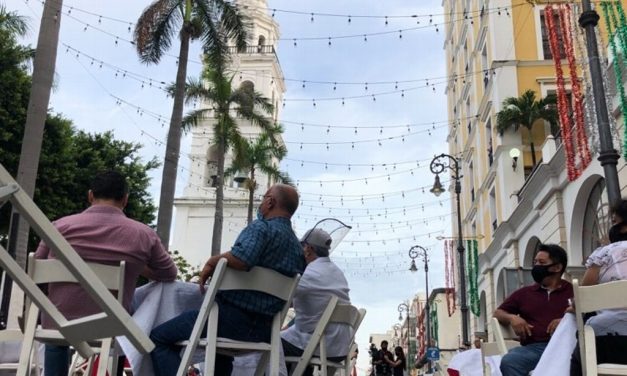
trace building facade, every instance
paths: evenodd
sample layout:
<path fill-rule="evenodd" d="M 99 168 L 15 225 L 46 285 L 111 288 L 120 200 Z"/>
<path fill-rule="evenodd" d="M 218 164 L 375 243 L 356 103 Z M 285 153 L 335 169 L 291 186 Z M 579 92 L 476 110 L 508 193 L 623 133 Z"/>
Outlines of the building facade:
<path fill-rule="evenodd" d="M 210 252 L 215 210 L 215 186 L 217 151 L 213 139 L 214 119 L 208 118 L 192 129 L 191 161 L 188 185 L 184 188 L 182 196 L 175 199 L 175 215 L 172 250 L 178 250 L 192 266 L 201 266 L 212 252 Z M 243 51 L 233 47 L 231 66 L 234 87 L 249 85 L 271 101 L 274 107 L 274 112 L 269 114 L 276 123 L 279 118 L 282 100 L 286 89 L 276 50 L 279 37 L 279 26 L 267 11 L 267 0 L 237 0 L 237 6 L 250 18 L 249 43 Z M 235 176 L 225 177 L 224 202 L 224 221 L 222 239 L 222 252 L 229 251 L 239 232 L 247 225 L 248 190 L 243 183 L 246 173 Z M 248 121 L 237 119 L 240 133 L 248 139 L 255 139 L 262 130 Z M 261 196 L 273 182 L 266 175 L 256 176 L 255 206 L 259 205 Z M 229 167 L 233 157 L 232 151 L 227 151 L 225 167 Z M 198 105 L 210 108 L 211 103 L 201 103 Z"/>
<path fill-rule="evenodd" d="M 541 243 L 556 243 L 565 248 L 569 256 L 569 277 L 576 277 L 583 272 L 582 264 L 593 249 L 602 243 L 609 224 L 607 197 L 602 168 L 596 159 L 598 146 L 591 137 L 592 161 L 575 180 L 569 181 L 563 139 L 544 121 L 535 122 L 531 134 L 523 127 L 516 131 L 497 132 L 497 113 L 503 109 L 502 102 L 509 97 L 519 97 L 527 90 L 533 90 L 539 99 L 556 92 L 558 85 L 555 66 L 549 46 L 550 33 L 545 25 L 544 12 L 547 2 L 519 0 L 443 0 L 447 21 L 445 45 L 449 83 L 447 90 L 450 126 L 448 135 L 449 153 L 458 159 L 461 169 L 461 214 L 464 236 L 478 239 L 480 273 L 478 278 L 480 315 L 471 315 L 469 339 L 475 332 L 484 333 L 493 311 L 512 291 L 532 281 L 529 272 L 537 245 Z M 602 21 L 599 28 L 600 51 L 603 56 L 609 55 Z M 627 174 L 623 161 L 619 161 L 619 177 L 623 193 Z M 561 66 L 566 73 L 565 88 L 571 90 L 567 60 L 561 60 Z M 586 83 L 585 64 L 580 62 L 580 79 L 584 88 Z M 571 21 L 576 23 L 580 10 L 576 4 L 570 4 L 573 14 Z M 611 115 L 620 114 L 617 100 L 611 100 Z M 575 33 L 575 42 L 585 46 L 582 35 Z M 611 55 L 604 66 L 611 77 Z M 593 124 L 587 124 L 590 137 L 595 132 Z M 623 131 L 618 125 L 616 135 Z M 532 143 L 536 152 L 532 156 Z M 584 91 L 586 97 L 592 92 Z"/>

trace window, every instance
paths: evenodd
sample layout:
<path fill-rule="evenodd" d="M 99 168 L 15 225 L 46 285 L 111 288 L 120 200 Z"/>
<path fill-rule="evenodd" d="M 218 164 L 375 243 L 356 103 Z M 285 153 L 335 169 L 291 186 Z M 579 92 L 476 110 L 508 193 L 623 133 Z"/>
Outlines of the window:
<path fill-rule="evenodd" d="M 541 34 L 542 38 L 543 58 L 547 60 L 554 58 L 551 52 L 549 40 L 549 33 L 547 28 L 546 28 L 544 11 L 541 11 L 540 14 Z M 560 23 L 559 20 L 559 16 L 555 11 L 553 14 L 553 22 L 557 28 L 558 42 L 560 53 L 560 58 L 565 56 L 564 48 L 562 40 Z"/>

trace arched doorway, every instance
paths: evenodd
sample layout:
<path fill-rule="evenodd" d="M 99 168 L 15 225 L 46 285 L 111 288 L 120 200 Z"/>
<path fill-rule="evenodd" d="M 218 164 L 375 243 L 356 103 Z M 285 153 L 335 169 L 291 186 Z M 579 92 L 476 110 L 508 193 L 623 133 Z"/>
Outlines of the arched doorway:
<path fill-rule="evenodd" d="M 611 222 L 610 213 L 610 208 L 605 187 L 605 178 L 599 177 L 589 194 L 586 204 L 583 219 L 583 225 L 581 249 L 583 263 L 593 250 L 604 244 L 608 244 L 608 231 Z"/>

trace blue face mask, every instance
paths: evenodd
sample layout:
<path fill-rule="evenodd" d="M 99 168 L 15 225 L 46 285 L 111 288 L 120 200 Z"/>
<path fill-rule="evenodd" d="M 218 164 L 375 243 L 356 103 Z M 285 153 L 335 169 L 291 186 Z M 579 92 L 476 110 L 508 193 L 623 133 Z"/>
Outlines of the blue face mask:
<path fill-rule="evenodd" d="M 256 218 L 259 220 L 263 220 L 264 218 L 264 217 L 260 209 L 260 207 L 258 207 L 256 214 Z"/>

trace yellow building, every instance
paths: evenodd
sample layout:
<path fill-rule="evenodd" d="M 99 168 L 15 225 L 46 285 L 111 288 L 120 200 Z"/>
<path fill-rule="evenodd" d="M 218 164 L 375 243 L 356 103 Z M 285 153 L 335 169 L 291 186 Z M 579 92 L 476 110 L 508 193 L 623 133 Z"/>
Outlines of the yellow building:
<path fill-rule="evenodd" d="M 536 163 L 534 167 L 529 134 L 523 126 L 518 131 L 508 130 L 501 135 L 496 131 L 497 114 L 502 108 L 503 100 L 509 97 L 518 97 L 529 89 L 534 90 L 538 99 L 557 91 L 556 71 L 549 46 L 549 35 L 543 18 L 546 2 L 522 0 L 443 0 L 446 22 L 445 48 L 448 77 L 447 98 L 450 123 L 448 137 L 449 153 L 458 159 L 462 177 L 461 212 L 464 236 L 478 238 L 480 274 L 478 279 L 481 314 L 477 317 L 470 314 L 470 342 L 474 333 L 486 331 L 486 324 L 495 308 L 515 289 L 531 282 L 529 273 L 535 249 L 540 242 L 561 244 L 568 252 L 571 275 L 582 271 L 582 262 L 599 243 L 608 226 L 607 203 L 603 171 L 594 153 L 591 163 L 575 181 L 568 181 L 564 148 L 559 135 L 553 136 L 548 123 L 541 121 L 534 123 L 532 137 Z M 622 189 L 627 178 L 624 161 L 619 161 L 619 176 Z M 566 60 L 561 60 L 568 91 L 571 87 L 569 70 Z M 601 32 L 600 53 L 604 56 L 608 55 L 607 38 Z M 580 70 L 579 75 L 585 95 L 592 96 L 586 85 L 585 70 Z M 578 5 L 570 4 L 574 15 L 570 22 L 576 22 L 581 11 Z M 617 100 L 609 102 L 612 114 L 621 114 Z M 576 34 L 580 44 L 575 44 L 575 51 L 586 45 L 581 35 Z M 455 206 L 453 206 L 453 233 L 457 233 Z M 589 145 L 595 154 L 598 146 L 592 137 Z M 612 83 L 612 68 L 604 65 Z M 605 30 L 602 17 L 599 28 Z"/>

